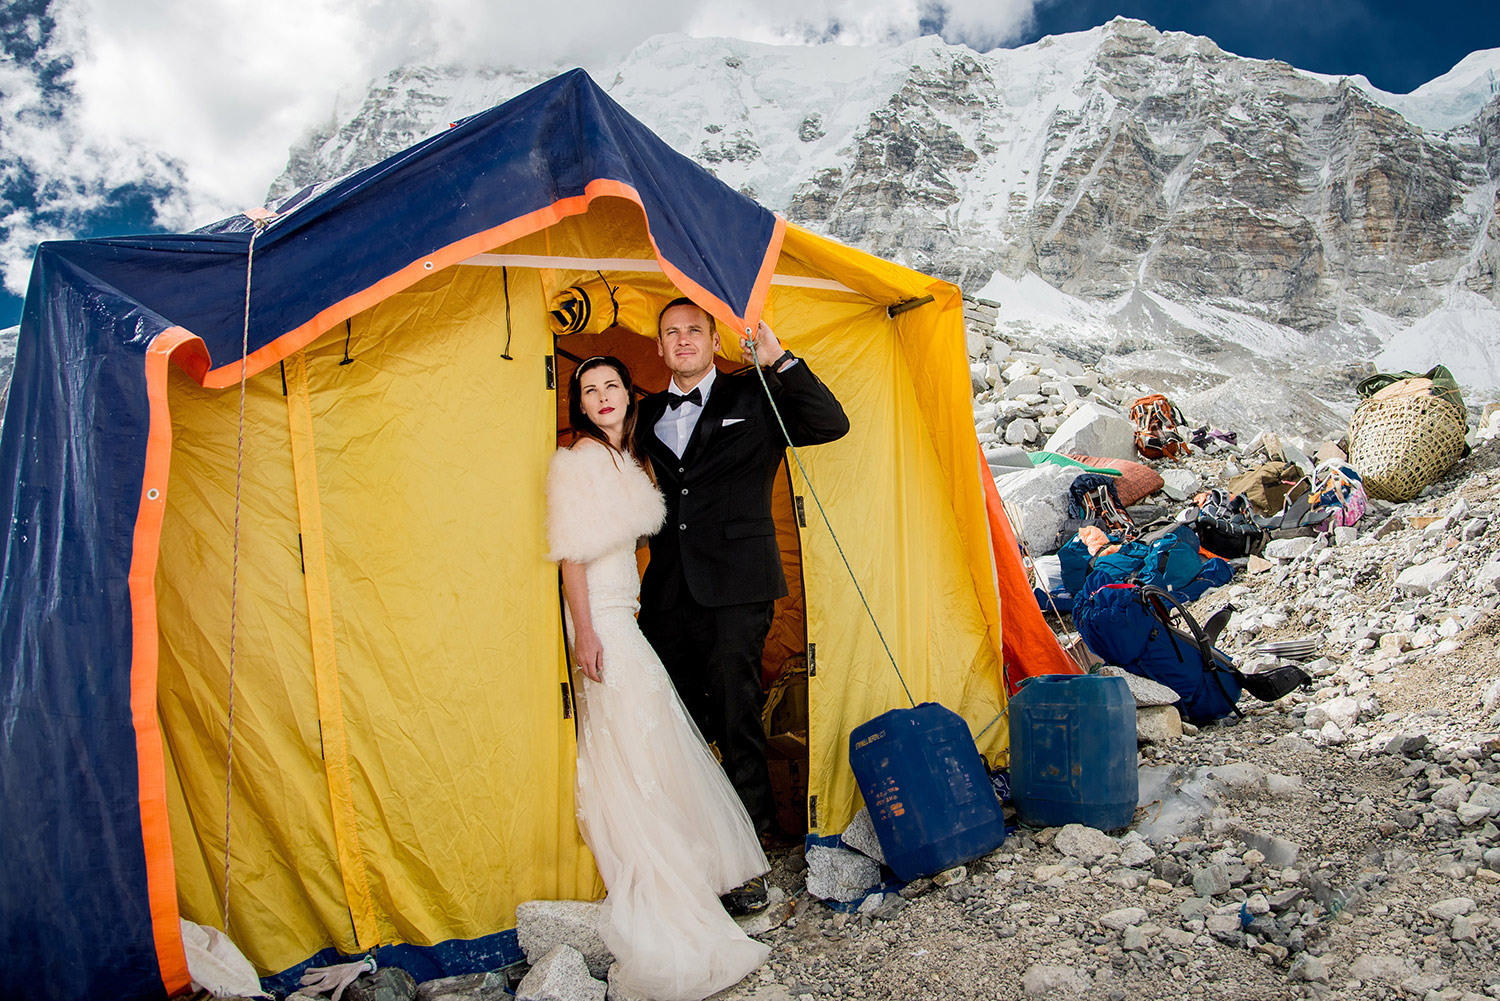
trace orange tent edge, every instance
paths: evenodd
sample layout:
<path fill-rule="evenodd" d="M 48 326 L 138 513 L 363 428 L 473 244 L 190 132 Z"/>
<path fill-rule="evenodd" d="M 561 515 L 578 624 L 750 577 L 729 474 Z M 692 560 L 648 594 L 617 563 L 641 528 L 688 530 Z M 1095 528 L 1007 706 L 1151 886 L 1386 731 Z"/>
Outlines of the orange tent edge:
<path fill-rule="evenodd" d="M 1022 678 L 1050 674 L 1080 674 L 1084 673 L 1062 647 L 1043 617 L 1031 588 L 1026 570 L 1022 562 L 1019 546 L 993 479 L 986 475 L 982 476 L 1000 598 L 1005 681 L 1008 695 L 1014 695 Z"/>
<path fill-rule="evenodd" d="M 159 970 L 166 995 L 184 993 L 191 985 L 181 933 L 167 800 L 164 749 L 157 714 L 159 647 L 155 581 L 172 447 L 172 428 L 167 397 L 168 362 L 176 352 L 184 352 L 180 364 L 187 372 L 207 361 L 203 341 L 179 326 L 161 332 L 147 349 L 144 362 L 150 417 L 141 497 L 135 525 L 128 585 L 131 603 L 133 643 L 130 679 L 132 720 L 136 736 L 139 808 L 147 881 L 148 903 Z"/>
<path fill-rule="evenodd" d="M 244 363 L 247 375 L 254 375 L 307 346 L 328 329 L 437 272 L 493 248 L 547 228 L 566 217 L 584 213 L 595 198 L 611 196 L 633 201 L 645 211 L 642 199 L 633 186 L 612 179 L 595 179 L 586 186 L 583 194 L 558 200 L 550 205 L 462 239 L 428 254 L 364 289 L 320 311 L 317 315 L 251 353 Z M 696 283 L 661 254 L 647 221 L 647 234 L 662 270 L 679 288 L 714 315 L 740 330 L 751 317 L 759 319 L 785 233 L 786 221 L 778 215 L 749 299 L 745 317 L 738 316 L 728 304 Z M 209 370 L 205 362 L 198 370 L 183 365 L 204 387 L 222 389 L 237 384 L 242 373 L 239 359 Z"/>

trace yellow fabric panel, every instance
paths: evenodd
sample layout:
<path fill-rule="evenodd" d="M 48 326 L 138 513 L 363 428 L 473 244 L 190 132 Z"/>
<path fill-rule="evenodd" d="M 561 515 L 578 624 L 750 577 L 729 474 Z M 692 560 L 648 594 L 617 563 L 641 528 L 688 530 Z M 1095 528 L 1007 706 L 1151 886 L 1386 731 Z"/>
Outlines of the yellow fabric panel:
<path fill-rule="evenodd" d="M 513 928 L 515 905 L 530 898 L 597 898 L 602 887 L 573 820 L 574 728 L 563 716 L 564 668 L 556 568 L 543 559 L 542 472 L 555 444 L 555 403 L 545 384 L 543 358 L 550 348 L 536 275 L 511 273 L 512 361 L 504 361 L 505 309 L 498 269 L 449 269 L 353 320 L 349 365 L 343 365 L 344 329 L 333 330 L 307 350 L 307 375 L 339 685 L 346 722 L 357 834 L 383 941 L 429 944 Z M 279 365 L 250 379 L 247 417 L 236 662 L 235 761 L 231 933 L 262 973 L 282 970 L 328 945 L 355 950 L 323 766 L 286 397 Z M 225 715 L 237 390 L 205 391 L 175 371 L 171 399 L 176 436 L 158 583 L 162 644 L 161 714 L 174 772 L 174 851 L 184 916 L 216 926 L 222 873 Z"/>
<path fill-rule="evenodd" d="M 278 367 L 250 378 L 247 392 L 235 666 L 234 773 L 231 876 L 231 934 L 264 973 L 286 968 L 329 942 L 349 951 L 355 944 L 335 853 L 313 684 L 286 409 Z M 174 441 L 157 577 L 160 654 L 158 708 L 172 772 L 168 780 L 174 860 L 183 917 L 217 927 L 222 920 L 229 637 L 238 390 L 208 391 L 174 368 L 169 386 Z"/>
<path fill-rule="evenodd" d="M 972 396 L 960 291 L 954 286 L 830 241 L 797 227 L 789 227 L 782 255 L 795 270 L 835 276 L 847 286 L 888 304 L 933 295 L 934 302 L 899 313 L 894 321 L 917 397 L 950 490 L 964 544 L 967 567 L 982 601 L 998 658 L 1001 648 L 998 596 L 980 469 L 980 453 L 972 417 Z"/>
<path fill-rule="evenodd" d="M 938 700 L 966 718 L 976 731 L 999 713 L 1004 702 L 990 629 L 971 577 L 947 478 L 936 452 L 898 334 L 898 328 L 882 307 L 846 297 L 844 302 L 831 301 L 827 293 L 783 288 L 773 291 L 779 326 L 786 341 L 837 394 L 850 418 L 851 432 L 837 443 L 800 450 L 807 470 L 916 702 Z M 848 735 L 854 727 L 887 710 L 910 704 L 811 497 L 807 496 L 808 526 L 802 533 L 809 642 L 817 644 L 816 675 L 810 680 L 809 793 L 818 797 L 816 834 L 841 832 L 858 808 L 858 791 L 848 764 Z M 807 493 L 802 476 L 793 468 L 794 490 Z"/>
<path fill-rule="evenodd" d="M 349 365 L 341 365 L 343 337 L 327 337 L 307 350 L 308 378 L 337 649 L 359 833 L 384 939 L 427 945 L 451 938 L 470 938 L 512 926 L 515 904 L 538 897 L 589 897 L 598 893 L 597 877 L 573 823 L 574 724 L 563 716 L 557 569 L 544 559 L 542 478 L 555 442 L 555 405 L 543 379 L 549 346 L 541 290 L 533 272 L 510 275 L 510 361 L 505 360 L 506 312 L 498 269 L 454 267 L 354 319 Z"/>
<path fill-rule="evenodd" d="M 317 474 L 305 353 L 300 351 L 283 361 L 292 454 L 309 621 L 309 635 L 325 773 L 328 785 L 338 863 L 359 949 L 368 949 L 382 943 L 366 867 L 360 848 L 350 777 L 347 732 L 342 704 Z"/>
<path fill-rule="evenodd" d="M 223 883 L 223 856 L 215 860 L 208 857 L 193 828 L 193 819 L 176 763 L 171 752 L 171 742 L 163 741 L 169 826 L 174 850 L 173 858 L 180 913 L 185 917 L 193 915 L 213 915 L 222 913 L 219 897 Z M 158 724 L 166 731 L 159 713 Z"/>

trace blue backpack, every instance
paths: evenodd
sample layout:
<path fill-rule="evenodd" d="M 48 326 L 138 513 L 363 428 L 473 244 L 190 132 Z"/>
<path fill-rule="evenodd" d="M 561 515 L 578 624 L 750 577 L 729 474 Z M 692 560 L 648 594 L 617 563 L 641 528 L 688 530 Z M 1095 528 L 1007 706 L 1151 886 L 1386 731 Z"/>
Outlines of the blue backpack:
<path fill-rule="evenodd" d="M 1205 560 L 1200 553 L 1198 536 L 1189 525 L 1183 523 L 1151 544 L 1135 577 L 1143 584 L 1161 588 L 1187 600 L 1195 600 L 1210 588 L 1228 583 L 1233 576 L 1233 567 L 1221 558 L 1215 557 Z"/>
<path fill-rule="evenodd" d="M 1237 712 L 1236 704 L 1242 692 L 1241 678 L 1229 657 L 1216 648 L 1174 594 L 1157 587 L 1118 582 L 1098 570 L 1089 576 L 1080 595 L 1075 595 L 1072 618 L 1087 646 L 1106 662 L 1169 687 L 1180 696 L 1176 705 L 1183 718 L 1193 724 L 1207 723 Z M 1177 611 L 1186 630 L 1171 624 L 1171 610 Z"/>
<path fill-rule="evenodd" d="M 1170 591 L 1186 600 L 1195 600 L 1211 588 L 1228 583 L 1233 576 L 1233 567 L 1218 557 L 1204 560 L 1199 551 L 1198 537 L 1190 525 L 1180 525 L 1151 543 L 1139 541 L 1125 543 L 1114 553 L 1092 558 L 1083 542 L 1076 536 L 1058 551 L 1065 591 L 1075 596 L 1081 593 L 1091 573 L 1104 573 L 1117 583 L 1134 580 Z"/>

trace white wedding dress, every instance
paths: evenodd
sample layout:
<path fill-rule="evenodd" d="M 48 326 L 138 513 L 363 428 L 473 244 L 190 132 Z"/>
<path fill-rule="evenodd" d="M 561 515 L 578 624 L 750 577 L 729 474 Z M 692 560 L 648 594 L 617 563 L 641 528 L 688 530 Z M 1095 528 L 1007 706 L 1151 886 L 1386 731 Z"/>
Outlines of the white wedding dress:
<path fill-rule="evenodd" d="M 752 824 L 734 790 L 683 707 L 662 664 L 637 626 L 639 580 L 635 555 L 637 538 L 660 529 L 665 510 L 660 494 L 638 465 L 584 438 L 570 450 L 557 451 L 548 474 L 548 528 L 552 559 L 585 563 L 592 621 L 603 648 L 602 684 L 575 674 L 578 726 L 577 821 L 607 888 L 602 937 L 616 957 L 610 981 L 637 994 L 660 1001 L 703 998 L 739 981 L 764 962 L 769 948 L 747 937 L 720 904 L 718 896 L 769 868 Z"/>

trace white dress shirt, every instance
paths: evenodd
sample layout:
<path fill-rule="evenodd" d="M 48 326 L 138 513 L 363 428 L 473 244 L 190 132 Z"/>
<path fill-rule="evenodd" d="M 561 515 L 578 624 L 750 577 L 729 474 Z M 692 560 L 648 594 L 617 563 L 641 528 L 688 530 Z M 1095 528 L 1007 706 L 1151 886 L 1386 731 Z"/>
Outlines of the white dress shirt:
<path fill-rule="evenodd" d="M 684 402 L 674 408 L 669 406 L 655 425 L 654 430 L 658 438 L 671 449 L 678 458 L 682 457 L 711 391 L 716 375 L 716 368 L 711 367 L 695 387 L 700 394 L 701 403 Z M 674 380 L 668 384 L 668 395 L 681 395 Z"/>

